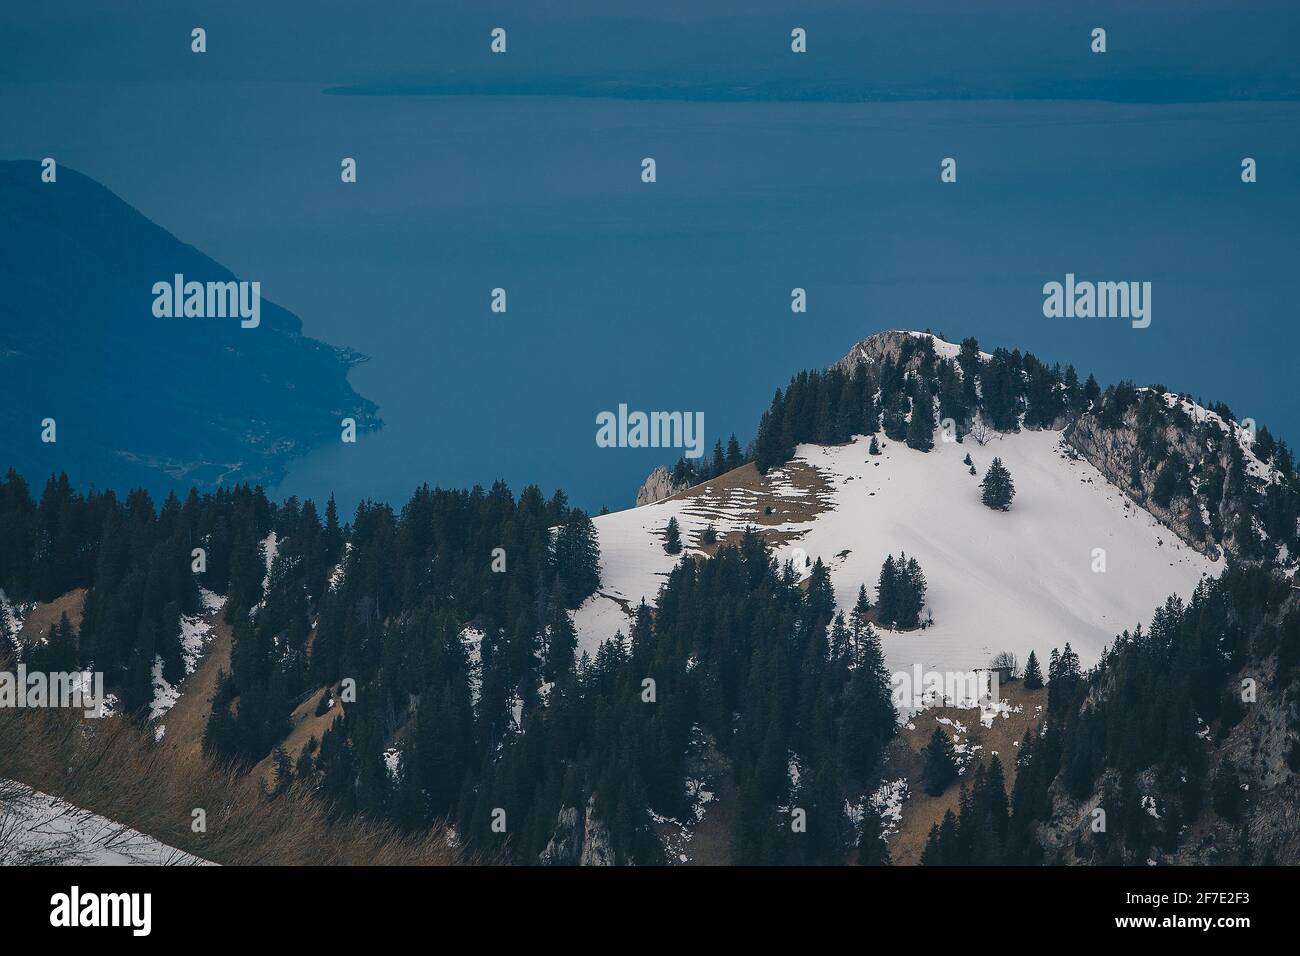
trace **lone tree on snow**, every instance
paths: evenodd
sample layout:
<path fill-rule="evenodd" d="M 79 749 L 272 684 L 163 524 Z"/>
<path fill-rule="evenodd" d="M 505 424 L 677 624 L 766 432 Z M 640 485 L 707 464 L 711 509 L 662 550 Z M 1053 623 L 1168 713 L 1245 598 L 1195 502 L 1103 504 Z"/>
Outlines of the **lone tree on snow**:
<path fill-rule="evenodd" d="M 1015 493 L 1014 485 L 1010 474 L 999 458 L 995 457 L 991 463 L 981 483 L 982 493 L 982 502 L 988 507 L 995 510 L 1008 511 Z"/>
<path fill-rule="evenodd" d="M 927 586 L 926 580 L 918 562 L 901 551 L 899 558 L 887 557 L 881 569 L 878 585 L 878 598 L 876 604 L 876 615 L 879 622 L 888 626 L 906 630 L 921 626 L 920 615 L 924 608 Z"/>
<path fill-rule="evenodd" d="M 665 539 L 664 548 L 667 554 L 674 555 L 680 553 L 682 546 L 680 532 L 677 520 L 675 516 L 670 518 L 665 531 Z"/>

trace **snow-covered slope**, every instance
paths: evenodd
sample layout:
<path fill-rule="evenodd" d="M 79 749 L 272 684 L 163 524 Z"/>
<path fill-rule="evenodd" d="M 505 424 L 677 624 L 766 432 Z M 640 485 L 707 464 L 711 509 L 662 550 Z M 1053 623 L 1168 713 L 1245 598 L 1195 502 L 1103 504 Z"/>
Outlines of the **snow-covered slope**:
<path fill-rule="evenodd" d="M 0 779 L 0 865 L 210 865 L 206 861 L 89 811 L 15 781 Z"/>
<path fill-rule="evenodd" d="M 1203 574 L 1217 574 L 1222 566 L 1193 550 L 1107 482 L 1093 466 L 1073 455 L 1055 430 L 996 435 L 988 444 L 940 442 L 927 454 L 886 439 L 881 456 L 869 456 L 867 439 L 836 447 L 801 445 L 793 462 L 761 479 L 750 465 L 661 503 L 595 518 L 602 555 L 603 587 L 574 614 L 582 649 L 591 654 L 619 629 L 628 634 L 627 614 L 643 596 L 650 603 L 676 560 L 662 549 L 662 532 L 671 516 L 677 516 L 689 551 L 709 521 L 721 535 L 752 523 L 776 542 L 778 561 L 821 558 L 830 570 L 837 601 L 847 615 L 864 583 L 872 602 L 882 560 L 902 550 L 919 561 L 927 578 L 933 626 L 905 633 L 880 632 L 889 668 L 898 671 L 920 664 L 926 669 L 963 670 L 986 665 L 993 654 L 1008 649 L 1024 660 L 1033 648 L 1045 665 L 1049 650 L 1069 642 L 1088 666 L 1120 631 L 1150 620 L 1153 610 L 1171 594 L 1189 595 Z M 1000 457 L 1012 473 L 1017 492 L 1010 512 L 997 512 L 982 506 L 978 484 L 994 455 Z M 1106 572 L 1093 571 L 1097 548 L 1105 550 Z M 962 460 L 969 453 L 979 475 L 973 477 Z"/>

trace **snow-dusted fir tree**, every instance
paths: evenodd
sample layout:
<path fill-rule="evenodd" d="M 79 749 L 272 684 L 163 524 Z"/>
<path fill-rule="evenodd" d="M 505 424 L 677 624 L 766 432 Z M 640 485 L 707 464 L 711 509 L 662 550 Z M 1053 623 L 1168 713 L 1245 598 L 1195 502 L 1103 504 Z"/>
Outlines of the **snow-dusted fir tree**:
<path fill-rule="evenodd" d="M 994 510 L 1008 511 L 1015 493 L 1015 489 L 1010 473 L 1003 464 L 1000 458 L 994 457 L 981 483 L 983 504 Z"/>
<path fill-rule="evenodd" d="M 673 555 L 680 553 L 682 545 L 679 526 L 675 516 L 670 518 L 665 530 L 665 535 L 664 548 L 666 553 Z"/>

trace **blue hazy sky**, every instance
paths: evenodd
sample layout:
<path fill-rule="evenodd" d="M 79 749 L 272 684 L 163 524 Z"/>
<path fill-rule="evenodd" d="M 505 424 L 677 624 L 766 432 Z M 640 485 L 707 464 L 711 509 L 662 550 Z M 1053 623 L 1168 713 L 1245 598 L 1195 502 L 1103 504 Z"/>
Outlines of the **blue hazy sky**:
<path fill-rule="evenodd" d="M 55 157 L 87 174 L 302 317 L 306 333 L 371 355 L 351 376 L 356 389 L 378 403 L 387 428 L 354 446 L 322 448 L 291 468 L 280 494 L 404 499 L 417 483 L 561 486 L 587 508 L 627 506 L 645 472 L 676 452 L 597 449 L 594 416 L 623 402 L 644 410 L 703 410 L 708 444 L 734 430 L 746 442 L 774 389 L 800 368 L 828 365 L 858 339 L 882 328 L 929 328 L 1070 362 L 1106 382 L 1127 376 L 1219 400 L 1300 442 L 1294 261 L 1300 210 L 1297 5 L 1224 3 L 1036 3 L 714 4 L 658 3 L 630 17 L 603 3 L 316 3 L 309 14 L 259 3 L 94 3 L 45 12 L 8 4 L 0 16 L 0 158 Z M 1084 278 L 1153 282 L 1153 325 L 1139 332 L 1120 322 L 1043 319 L 1041 286 L 1069 272 Z M 346 96 L 322 92 L 342 85 L 374 91 L 478 89 L 475 96 Z M 507 27 L 511 52 L 491 57 L 487 30 Z M 810 54 L 789 54 L 789 27 L 808 28 Z M 189 29 L 206 26 L 210 53 L 189 53 Z M 1087 52 L 1091 27 L 1108 28 L 1108 54 Z M 360 182 L 339 183 L 340 157 L 358 158 Z M 789 313 L 791 287 L 808 288 L 809 313 Z M 938 161 L 958 158 L 958 183 L 939 184 Z M 509 313 L 489 313 L 488 291 L 507 288 Z M 1241 157 L 1259 160 L 1259 183 L 1240 183 Z M 639 182 L 641 157 L 657 158 L 659 183 Z M 637 98 L 591 98 L 614 83 Z"/>

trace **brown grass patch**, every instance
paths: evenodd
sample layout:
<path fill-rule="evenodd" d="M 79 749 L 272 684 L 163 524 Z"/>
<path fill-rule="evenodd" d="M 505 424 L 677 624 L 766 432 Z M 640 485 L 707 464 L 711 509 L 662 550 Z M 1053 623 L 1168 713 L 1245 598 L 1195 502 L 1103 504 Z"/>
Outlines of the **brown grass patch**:
<path fill-rule="evenodd" d="M 62 615 L 66 614 L 72 626 L 79 632 L 81 626 L 86 598 L 88 592 L 87 588 L 77 588 L 47 603 L 37 603 L 25 619 L 22 627 L 17 634 L 17 639 L 20 644 L 30 644 L 44 639 L 51 627 L 56 626 Z"/>
<path fill-rule="evenodd" d="M 280 744 L 295 766 L 298 758 L 313 736 L 318 743 L 323 739 L 325 731 L 343 714 L 344 708 L 331 687 L 325 687 L 312 694 L 294 710 L 290 718 L 292 728 Z M 254 778 L 260 780 L 269 790 L 274 784 L 273 758 L 269 755 L 254 767 L 251 773 Z M 315 711 L 322 697 L 328 695 L 335 696 L 335 704 L 322 715 L 316 716 Z"/>
<path fill-rule="evenodd" d="M 793 461 L 762 476 L 752 462 L 748 463 L 723 475 L 680 492 L 666 500 L 684 501 L 686 514 L 708 521 L 731 524 L 740 516 L 740 520 L 753 525 L 769 545 L 777 546 L 802 537 L 801 532 L 781 526 L 809 523 L 820 514 L 833 508 L 833 487 L 816 467 L 804 461 Z M 716 545 L 700 549 L 712 557 L 723 545 L 739 543 L 741 532 L 720 530 Z M 792 486 L 798 495 L 779 494 L 777 490 Z M 698 542 L 692 541 L 691 546 L 699 547 Z"/>
<path fill-rule="evenodd" d="M 331 822 L 322 804 L 297 788 L 274 798 L 264 796 L 252 778 L 229 774 L 198 753 L 153 746 L 150 730 L 119 716 L 89 722 L 70 712 L 45 710 L 0 712 L 0 776 L 12 778 L 203 858 L 228 865 L 445 865 L 464 862 L 459 851 L 447 845 L 446 833 L 440 826 L 418 835 L 404 835 L 389 826 L 359 818 Z M 206 810 L 207 833 L 191 831 L 195 808 Z"/>
<path fill-rule="evenodd" d="M 1046 689 L 1027 691 L 1020 680 L 1000 687 L 1000 696 L 1014 707 L 1019 705 L 1022 711 L 993 719 L 992 727 L 986 728 L 979 723 L 979 709 L 933 708 L 913 717 L 911 728 L 903 727 L 888 755 L 884 778 L 890 780 L 906 777 L 910 793 L 903 803 L 901 823 L 888 840 L 892 863 L 902 865 L 918 864 L 931 826 L 940 823 L 946 811 L 959 812 L 960 785 L 972 781 L 977 765 L 986 764 L 996 751 L 1002 764 L 1009 798 L 1015 778 L 1019 744 L 1026 730 L 1040 726 L 1046 704 Z M 925 794 L 921 778 L 923 763 L 922 749 L 927 745 L 935 728 L 941 725 L 950 738 L 954 736 L 952 726 L 939 724 L 940 717 L 959 722 L 968 729 L 958 739 L 969 747 L 980 747 L 957 782 L 938 797 Z"/>
<path fill-rule="evenodd" d="M 203 738 L 211 711 L 211 703 L 216 693 L 218 675 L 223 671 L 229 675 L 231 668 L 232 628 L 224 619 L 222 610 L 213 611 L 208 620 L 213 624 L 212 637 L 198 666 L 179 686 L 181 695 L 173 707 L 156 722 L 165 726 L 166 730 L 161 746 L 174 758 L 182 760 L 193 760 L 201 756 Z"/>

